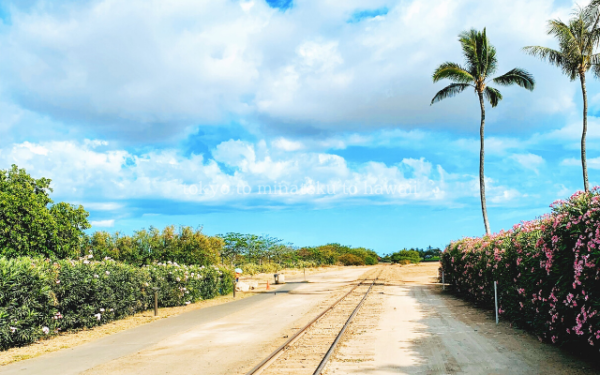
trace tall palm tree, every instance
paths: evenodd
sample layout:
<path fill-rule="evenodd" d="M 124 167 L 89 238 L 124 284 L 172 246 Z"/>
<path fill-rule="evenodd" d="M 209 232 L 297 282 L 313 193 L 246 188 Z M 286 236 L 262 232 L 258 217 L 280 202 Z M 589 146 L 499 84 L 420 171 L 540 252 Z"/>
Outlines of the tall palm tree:
<path fill-rule="evenodd" d="M 459 34 L 459 39 L 465 59 L 465 66 L 450 62 L 443 63 L 435 71 L 433 75 L 434 83 L 444 79 L 454 82 L 438 92 L 432 100 L 431 104 L 456 95 L 469 87 L 473 88 L 479 99 L 481 112 L 480 135 L 480 158 L 479 175 L 481 204 L 486 234 L 491 234 L 487 214 L 485 192 L 484 167 L 484 137 L 485 115 L 485 104 L 484 97 L 488 100 L 492 107 L 496 107 L 502 98 L 501 93 L 496 89 L 487 85 L 489 81 L 489 77 L 494 74 L 497 68 L 496 50 L 489 42 L 485 29 L 481 32 L 474 29 Z M 534 89 L 535 82 L 531 74 L 519 68 L 515 68 L 501 76 L 491 79 L 495 84 L 507 86 L 515 84 L 530 90 Z"/>
<path fill-rule="evenodd" d="M 589 192 L 586 155 L 587 111 L 588 111 L 586 81 L 586 74 L 591 68 L 597 77 L 600 76 L 600 54 L 593 53 L 600 39 L 600 30 L 598 26 L 599 15 L 591 6 L 599 1 L 594 1 L 589 8 L 579 8 L 572 19 L 566 24 L 558 19 L 549 21 L 548 35 L 553 35 L 559 42 L 559 50 L 538 46 L 523 47 L 525 52 L 546 61 L 560 68 L 572 81 L 579 77 L 583 96 L 583 127 L 581 141 L 581 159 L 585 192 Z"/>

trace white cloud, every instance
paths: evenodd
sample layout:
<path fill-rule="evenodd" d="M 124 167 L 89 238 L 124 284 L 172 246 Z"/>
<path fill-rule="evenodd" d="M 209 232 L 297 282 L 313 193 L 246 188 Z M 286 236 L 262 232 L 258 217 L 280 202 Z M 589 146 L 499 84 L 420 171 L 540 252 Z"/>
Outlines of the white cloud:
<path fill-rule="evenodd" d="M 302 142 L 289 140 L 284 138 L 278 138 L 272 142 L 273 146 L 282 150 L 287 151 L 295 151 L 300 150 L 304 148 L 304 146 Z"/>
<path fill-rule="evenodd" d="M 113 227 L 114 225 L 114 219 L 109 219 L 111 220 L 105 220 L 91 221 L 90 223 L 92 226 L 92 228 L 106 228 Z"/>
<path fill-rule="evenodd" d="M 521 46 L 533 44 L 552 45 L 553 41 L 545 33 L 547 19 L 568 15 L 571 7 L 559 7 L 545 0 L 511 1 L 486 3 L 474 0 L 443 0 L 433 7 L 425 0 L 400 1 L 360 0 L 338 2 L 305 0 L 284 13 L 271 8 L 263 1 L 130 0 L 99 0 L 60 7 L 38 6 L 13 9 L 10 26 L 0 36 L 2 85 L 23 107 L 79 127 L 94 127 L 96 132 L 114 138 L 161 140 L 178 135 L 185 127 L 197 124 L 218 124 L 233 117 L 251 118 L 280 132 L 303 134 L 323 130 L 361 131 L 393 125 L 411 127 L 420 124 L 439 124 L 465 127 L 478 117 L 476 97 L 466 93 L 450 102 L 429 106 L 430 98 L 442 85 L 432 85 L 430 75 L 436 65 L 447 60 L 462 61 L 456 36 L 469 25 L 480 28 L 486 25 L 492 41 L 499 49 L 501 73 L 516 65 L 558 76 L 557 70 L 521 53 Z M 576 86 L 567 80 L 538 79 L 538 88 L 534 94 L 518 88 L 506 89 L 503 117 L 512 117 L 526 124 L 528 117 L 551 111 L 568 112 L 572 110 L 572 97 Z M 375 22 L 345 23 L 356 10 L 383 7 L 389 7 L 389 13 Z M 490 111 L 490 122 L 497 120 L 498 111 Z"/>
<path fill-rule="evenodd" d="M 560 165 L 564 166 L 575 167 L 581 168 L 582 166 L 581 159 L 571 158 L 566 158 L 568 159 L 563 159 L 560 164 Z M 597 158 L 587 158 L 587 165 L 588 169 L 600 169 L 600 157 L 595 157 Z"/>
<path fill-rule="evenodd" d="M 523 167 L 523 168 L 531 170 L 535 172 L 536 174 L 540 172 L 538 168 L 544 164 L 544 159 L 538 155 L 529 153 L 527 154 L 515 154 L 510 157 Z"/>
<path fill-rule="evenodd" d="M 18 144 L 0 151 L 0 165 L 13 163 L 25 168 L 33 175 L 51 178 L 57 199 L 80 202 L 91 209 L 102 211 L 114 211 L 122 207 L 122 201 L 130 199 L 161 199 L 177 201 L 201 202 L 218 205 L 248 205 L 257 204 L 282 205 L 298 203 L 315 205 L 344 204 L 358 200 L 375 200 L 377 204 L 393 204 L 411 202 L 436 202 L 449 205 L 455 200 L 476 195 L 477 189 L 473 176 L 460 176 L 447 173 L 443 168 L 424 159 L 406 158 L 394 165 L 377 162 L 354 163 L 350 166 L 343 157 L 322 152 L 292 151 L 281 152 L 277 147 L 269 148 L 265 141 L 250 143 L 232 139 L 218 145 L 212 152 L 214 159 L 206 159 L 200 155 L 183 156 L 176 151 L 168 149 L 136 155 L 124 150 L 110 149 L 110 144 L 93 141 L 77 142 L 50 142 Z M 303 194 L 262 196 L 257 189 L 262 186 L 295 188 Z M 333 190 L 330 194 L 318 193 L 319 186 L 327 186 Z M 250 187 L 250 194 L 239 193 L 244 186 Z M 45 155 L 35 151 L 45 149 Z"/>

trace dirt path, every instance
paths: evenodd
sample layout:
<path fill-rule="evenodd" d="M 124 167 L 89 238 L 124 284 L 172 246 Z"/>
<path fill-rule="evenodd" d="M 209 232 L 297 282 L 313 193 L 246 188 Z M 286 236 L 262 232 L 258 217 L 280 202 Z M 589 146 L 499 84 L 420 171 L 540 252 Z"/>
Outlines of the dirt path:
<path fill-rule="evenodd" d="M 441 292 L 440 287 L 425 285 L 433 280 L 437 269 L 437 264 L 424 264 L 419 266 L 405 267 L 390 266 L 387 273 L 389 285 L 378 287 L 358 316 L 327 370 L 326 374 L 479 374 L 592 374 L 599 373 L 598 369 L 573 357 L 559 349 L 540 342 L 528 334 L 512 328 L 502 321 L 498 327 L 490 314 L 472 307 L 463 301 Z"/>

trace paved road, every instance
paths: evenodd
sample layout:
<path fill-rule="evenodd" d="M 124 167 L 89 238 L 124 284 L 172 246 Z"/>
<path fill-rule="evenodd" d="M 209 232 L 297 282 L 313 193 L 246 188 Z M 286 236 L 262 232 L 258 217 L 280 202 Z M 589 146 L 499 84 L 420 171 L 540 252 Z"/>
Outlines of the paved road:
<path fill-rule="evenodd" d="M 0 374 L 41 374 L 45 375 L 96 374 L 215 374 L 234 373 L 253 364 L 270 349 L 273 344 L 283 340 L 282 333 L 289 329 L 335 289 L 344 287 L 364 273 L 365 268 L 355 268 L 314 275 L 309 278 L 310 283 L 289 283 L 273 292 L 260 294 L 230 303 L 193 311 L 174 317 L 161 320 L 125 331 L 70 349 L 63 350 L 32 359 L 1 367 Z"/>

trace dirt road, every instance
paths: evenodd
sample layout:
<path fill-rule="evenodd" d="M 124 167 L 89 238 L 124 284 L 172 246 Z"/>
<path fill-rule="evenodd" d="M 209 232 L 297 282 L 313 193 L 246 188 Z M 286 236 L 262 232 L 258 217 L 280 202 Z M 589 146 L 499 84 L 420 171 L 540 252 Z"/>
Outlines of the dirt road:
<path fill-rule="evenodd" d="M 401 268 L 391 267 L 386 276 L 390 285 L 378 287 L 351 327 L 351 331 L 327 369 L 327 374 L 474 374 L 591 374 L 600 373 L 599 369 L 567 354 L 563 351 L 539 341 L 530 335 L 510 327 L 508 323 L 502 322 L 497 326 L 491 313 L 474 308 L 463 301 L 441 292 L 441 288 L 424 285 L 430 282 L 437 268 L 436 263 Z"/>

